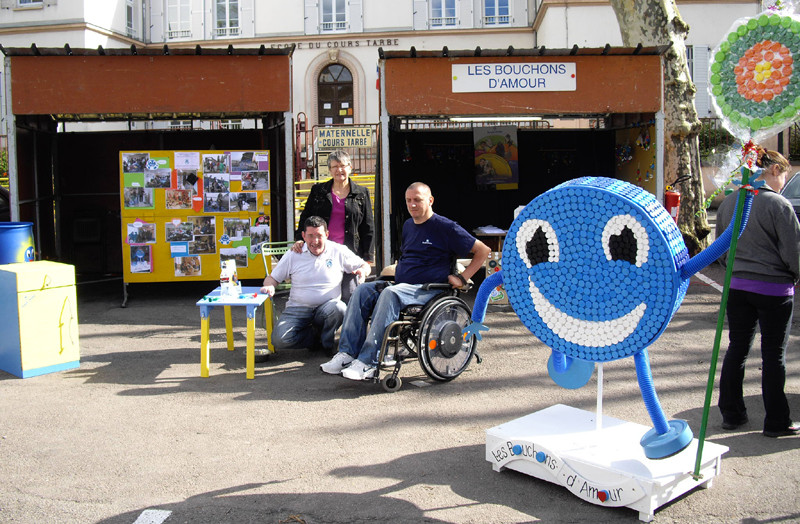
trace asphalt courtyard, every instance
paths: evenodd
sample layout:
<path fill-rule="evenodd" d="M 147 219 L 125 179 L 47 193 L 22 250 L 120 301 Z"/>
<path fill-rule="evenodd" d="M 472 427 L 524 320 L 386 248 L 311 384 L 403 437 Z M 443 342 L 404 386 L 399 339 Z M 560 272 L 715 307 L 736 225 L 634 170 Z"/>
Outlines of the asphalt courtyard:
<path fill-rule="evenodd" d="M 123 308 L 120 282 L 78 285 L 81 353 L 80 368 L 22 380 L 0 371 L 0 523 L 165 523 L 250 522 L 289 523 L 402 522 L 637 522 L 638 512 L 625 508 L 607 508 L 584 502 L 562 487 L 511 470 L 495 472 L 484 456 L 487 429 L 559 403 L 591 411 L 596 403 L 596 376 L 581 390 L 562 390 L 547 375 L 548 348 L 531 335 L 509 307 L 492 306 L 487 317 L 488 331 L 479 347 L 483 359 L 450 383 L 431 383 L 416 363 L 402 367 L 403 388 L 388 394 L 377 384 L 353 382 L 319 372 L 326 356 L 303 349 L 283 351 L 256 365 L 255 380 L 245 380 L 243 313 L 234 311 L 236 352 L 225 351 L 223 316 L 218 310 L 212 314 L 211 376 L 201 379 L 198 300 L 214 283 L 132 285 L 128 307 Z M 655 522 L 710 522 L 775 523 L 800 521 L 800 438 L 769 439 L 762 435 L 758 340 L 747 368 L 745 395 L 752 423 L 738 431 L 722 431 L 718 411 L 712 408 L 707 440 L 730 447 L 711 489 L 696 489 L 663 506 L 655 515 Z M 665 332 L 650 350 L 655 386 L 667 417 L 687 419 L 696 436 L 699 431 L 720 298 L 721 268 L 713 265 L 692 279 L 685 301 Z M 604 414 L 650 427 L 637 383 L 632 358 L 605 364 Z M 786 391 L 795 417 L 800 419 L 800 358 L 797 313 L 791 334 Z M 265 345 L 264 329 L 257 332 L 257 347 Z"/>

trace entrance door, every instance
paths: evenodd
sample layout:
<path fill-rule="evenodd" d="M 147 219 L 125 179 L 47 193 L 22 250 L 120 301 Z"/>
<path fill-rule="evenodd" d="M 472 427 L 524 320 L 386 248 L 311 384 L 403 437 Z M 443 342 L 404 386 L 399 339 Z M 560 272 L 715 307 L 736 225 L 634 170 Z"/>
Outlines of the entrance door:
<path fill-rule="evenodd" d="M 318 112 L 320 125 L 353 124 L 353 80 L 352 75 L 348 68 L 340 64 L 331 64 L 322 70 L 318 79 Z"/>

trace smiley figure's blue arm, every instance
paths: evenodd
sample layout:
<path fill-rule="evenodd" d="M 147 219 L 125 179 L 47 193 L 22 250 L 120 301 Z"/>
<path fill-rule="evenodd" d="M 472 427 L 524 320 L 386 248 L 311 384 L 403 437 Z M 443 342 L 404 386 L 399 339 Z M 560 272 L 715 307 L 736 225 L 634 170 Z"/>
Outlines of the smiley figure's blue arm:
<path fill-rule="evenodd" d="M 502 270 L 490 275 L 483 281 L 479 289 L 474 302 L 472 316 L 472 323 L 463 330 L 466 341 L 472 336 L 476 336 L 478 340 L 483 339 L 479 331 L 488 331 L 489 328 L 483 324 L 490 294 L 495 287 L 502 285 L 503 281 Z"/>

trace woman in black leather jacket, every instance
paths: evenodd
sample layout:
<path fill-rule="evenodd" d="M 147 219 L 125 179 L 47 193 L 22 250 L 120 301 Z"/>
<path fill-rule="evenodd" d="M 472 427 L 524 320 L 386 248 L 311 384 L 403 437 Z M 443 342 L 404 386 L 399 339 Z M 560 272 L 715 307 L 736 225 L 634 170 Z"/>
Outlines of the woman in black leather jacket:
<path fill-rule="evenodd" d="M 345 245 L 367 262 L 372 262 L 374 226 L 369 190 L 349 178 L 352 170 L 350 157 L 345 151 L 337 150 L 328 155 L 328 166 L 332 179 L 326 182 L 313 185 L 298 222 L 301 226 L 309 216 L 320 216 L 328 222 L 329 240 Z M 342 286 L 342 299 L 346 304 L 358 283 L 353 275 L 344 275 Z M 295 233 L 296 242 L 292 250 L 301 251 L 303 244 L 300 228 Z"/>

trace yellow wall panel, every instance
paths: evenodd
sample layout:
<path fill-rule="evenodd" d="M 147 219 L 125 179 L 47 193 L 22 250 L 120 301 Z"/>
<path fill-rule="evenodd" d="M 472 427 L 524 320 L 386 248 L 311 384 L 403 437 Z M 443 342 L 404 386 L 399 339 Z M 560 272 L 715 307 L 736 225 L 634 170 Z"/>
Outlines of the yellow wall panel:
<path fill-rule="evenodd" d="M 157 282 L 191 280 L 219 280 L 221 258 L 234 258 L 237 262 L 237 272 L 240 279 L 260 279 L 264 277 L 263 263 L 258 248 L 260 242 L 270 241 L 270 151 L 224 151 L 220 150 L 170 151 L 155 150 L 151 151 L 120 151 L 120 169 L 121 239 L 123 247 L 123 274 L 125 282 Z"/>

